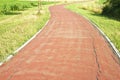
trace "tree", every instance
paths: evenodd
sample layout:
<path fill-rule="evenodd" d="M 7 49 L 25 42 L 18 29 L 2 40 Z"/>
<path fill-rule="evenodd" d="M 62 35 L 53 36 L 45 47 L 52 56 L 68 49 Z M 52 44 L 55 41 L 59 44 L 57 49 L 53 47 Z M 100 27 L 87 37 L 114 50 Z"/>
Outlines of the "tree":
<path fill-rule="evenodd" d="M 41 0 L 38 0 L 38 14 L 41 14 L 42 4 L 41 5 Z"/>

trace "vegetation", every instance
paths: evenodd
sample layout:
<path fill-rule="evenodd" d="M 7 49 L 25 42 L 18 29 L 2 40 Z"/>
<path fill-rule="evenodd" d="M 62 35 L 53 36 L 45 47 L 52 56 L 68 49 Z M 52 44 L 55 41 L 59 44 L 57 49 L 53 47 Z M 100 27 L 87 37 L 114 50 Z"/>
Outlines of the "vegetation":
<path fill-rule="evenodd" d="M 32 7 L 37 6 L 37 2 L 33 1 L 34 2 L 29 1 L 25 1 L 11 0 L 1 0 L 0 3 L 0 14 L 9 14 L 14 12 L 15 11 L 21 11 L 26 9 L 27 8 L 28 8 Z"/>
<path fill-rule="evenodd" d="M 31 7 L 31 6 L 35 6 L 38 4 L 32 2 L 32 3 L 28 1 L 27 3 L 27 1 L 23 2 L 19 2 L 19 1 L 17 2 L 17 0 L 15 2 L 11 2 L 15 0 L 10 0 L 12 1 L 8 4 L 11 6 L 12 6 L 17 3 L 21 3 L 19 4 L 23 3 L 29 7 L 30 7 L 32 8 L 28 8 L 26 9 L 25 7 L 25 10 L 15 11 L 17 10 L 12 11 L 12 14 L 7 15 L 5 14 L 1 14 L 0 17 L 0 61 L 2 61 L 8 56 L 11 54 L 13 54 L 14 51 L 22 45 L 29 39 L 39 30 L 41 29 L 49 18 L 49 14 L 48 7 L 54 3 L 52 2 L 41 2 L 43 3 L 42 6 L 41 15 L 36 15 L 38 10 L 38 7 Z M 5 4 L 8 2 L 4 2 Z M 10 11 L 5 12 L 7 13 Z M 1 6 L 1 1 L 0 4 Z"/>
<path fill-rule="evenodd" d="M 119 19 L 120 19 L 120 0 L 107 0 L 105 4 L 107 5 L 103 8 L 103 10 L 102 14 L 110 16 L 115 17 Z"/>
<path fill-rule="evenodd" d="M 26 8 L 31 8 L 37 6 L 38 6 L 38 1 L 28 1 L 24 0 L 26 1 L 12 0 L 0 0 L 0 14 L 9 14 L 7 15 L 16 13 L 16 11 L 22 11 L 28 9 Z M 45 5 L 52 4 L 55 2 L 47 2 L 43 1 L 42 0 L 41 5 Z"/>
<path fill-rule="evenodd" d="M 84 16 L 85 16 L 98 25 L 98 26 L 111 40 L 115 45 L 120 52 L 120 22 L 114 19 L 106 17 L 102 15 L 101 16 L 102 8 L 105 6 L 100 4 L 102 3 L 100 2 L 88 2 L 86 4 L 86 2 L 84 3 L 72 4 L 65 7 L 75 12 Z"/>

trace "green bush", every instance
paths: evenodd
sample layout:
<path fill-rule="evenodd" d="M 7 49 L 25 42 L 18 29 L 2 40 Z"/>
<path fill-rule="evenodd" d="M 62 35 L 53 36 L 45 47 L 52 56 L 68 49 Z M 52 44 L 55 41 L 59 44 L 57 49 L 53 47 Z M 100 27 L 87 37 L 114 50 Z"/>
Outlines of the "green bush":
<path fill-rule="evenodd" d="M 30 2 L 31 6 L 38 6 L 38 3 L 35 3 L 31 2 L 31 4 Z"/>
<path fill-rule="evenodd" d="M 116 17 L 120 18 L 120 8 L 119 8 L 115 10 L 113 14 L 115 14 Z"/>
<path fill-rule="evenodd" d="M 115 17 L 120 19 L 120 0 L 107 0 L 106 5 L 103 9 L 103 10 L 102 14 L 110 16 Z"/>
<path fill-rule="evenodd" d="M 106 14 L 110 12 L 110 7 L 109 6 L 105 6 L 103 9 L 103 10 L 102 14 Z"/>
<path fill-rule="evenodd" d="M 15 11 L 16 9 L 16 11 L 23 10 L 26 8 L 30 8 L 32 6 L 28 3 L 26 4 L 24 3 L 16 3 L 11 5 L 11 10 Z"/>
<path fill-rule="evenodd" d="M 3 4 L 2 6 L 1 13 L 5 14 L 9 12 L 10 12 L 10 8 L 8 4 Z"/>
<path fill-rule="evenodd" d="M 32 2 L 32 3 L 29 1 L 0 1 L 0 14 L 4 14 L 11 13 L 14 11 L 26 10 L 24 9 L 28 8 L 33 7 L 38 5 L 36 3 L 38 2 Z"/>
<path fill-rule="evenodd" d="M 12 11 L 19 10 L 19 6 L 16 4 L 11 5 L 10 7 Z"/>

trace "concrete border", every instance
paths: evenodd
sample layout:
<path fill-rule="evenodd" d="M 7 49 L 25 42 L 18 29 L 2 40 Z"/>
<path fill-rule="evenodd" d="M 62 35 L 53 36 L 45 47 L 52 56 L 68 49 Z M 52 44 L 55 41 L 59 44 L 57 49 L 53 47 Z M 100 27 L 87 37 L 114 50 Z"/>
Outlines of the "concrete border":
<path fill-rule="evenodd" d="M 98 26 L 98 25 L 93 22 L 94 21 L 89 20 L 90 23 L 98 30 L 107 41 L 110 45 L 110 46 L 114 51 L 114 52 L 118 57 L 120 60 L 120 53 L 113 43 L 105 34 Z"/>
<path fill-rule="evenodd" d="M 21 50 L 23 48 L 35 38 L 44 28 L 48 23 L 50 21 L 48 20 L 44 26 L 41 28 L 43 29 L 41 29 L 34 35 L 26 42 L 20 47 L 16 50 L 12 53 L 15 54 Z"/>
<path fill-rule="evenodd" d="M 85 16 L 79 13 L 73 11 L 66 8 L 68 10 L 81 16 L 86 19 L 89 23 L 93 25 L 93 27 L 99 31 L 99 32 L 104 38 L 108 43 L 112 49 L 115 54 L 116 54 L 119 59 L 120 59 L 120 53 L 113 43 L 112 42 L 105 34 L 98 26 L 97 24 L 96 24 L 91 20 Z"/>
<path fill-rule="evenodd" d="M 45 27 L 48 23 L 50 21 L 48 20 L 42 28 L 43 29 L 41 29 L 34 35 L 27 41 L 20 47 L 16 50 L 12 53 L 14 54 L 9 55 L 3 62 L 0 62 L 0 66 L 1 66 L 6 62 L 13 58 L 15 54 L 21 50 L 22 49 L 34 39 Z"/>
<path fill-rule="evenodd" d="M 90 23 L 94 26 L 92 27 L 95 27 L 104 38 L 105 40 L 106 38 L 106 40 L 112 49 L 113 51 L 118 57 L 120 60 L 120 53 L 113 43 L 107 36 L 98 26 L 98 25 L 91 20 L 86 17 L 82 15 L 80 16 L 83 16 L 87 21 L 88 19 L 89 23 Z"/>

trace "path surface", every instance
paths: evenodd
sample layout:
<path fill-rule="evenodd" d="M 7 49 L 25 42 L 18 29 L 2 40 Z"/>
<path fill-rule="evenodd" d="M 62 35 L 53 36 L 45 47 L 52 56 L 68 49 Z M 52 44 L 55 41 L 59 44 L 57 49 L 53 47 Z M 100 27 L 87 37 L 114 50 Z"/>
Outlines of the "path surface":
<path fill-rule="evenodd" d="M 2 66 L 0 68 L 0 80 L 120 80 L 120 64 L 118 63 L 118 59 L 117 59 L 105 40 L 93 26 L 86 20 L 82 17 L 74 13 L 67 10 L 62 6 L 52 6 L 54 7 L 50 7 L 51 14 L 51 18 L 48 24 L 47 25 L 37 37 L 33 40 L 12 59 L 8 62 Z"/>

